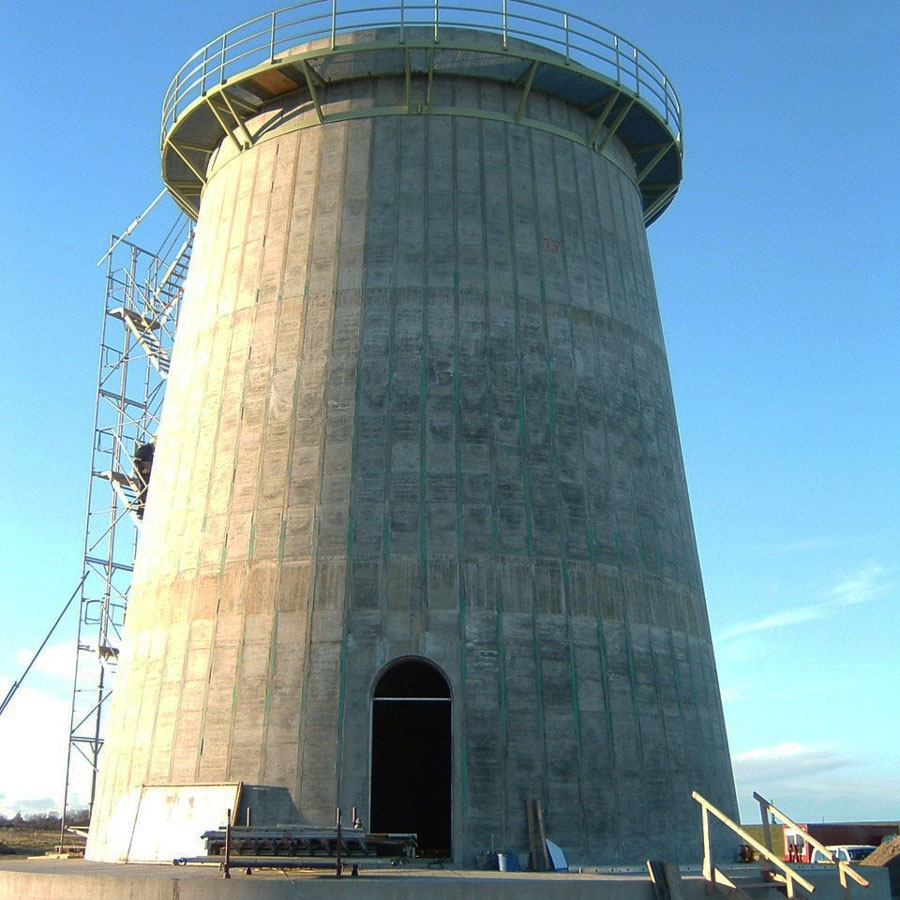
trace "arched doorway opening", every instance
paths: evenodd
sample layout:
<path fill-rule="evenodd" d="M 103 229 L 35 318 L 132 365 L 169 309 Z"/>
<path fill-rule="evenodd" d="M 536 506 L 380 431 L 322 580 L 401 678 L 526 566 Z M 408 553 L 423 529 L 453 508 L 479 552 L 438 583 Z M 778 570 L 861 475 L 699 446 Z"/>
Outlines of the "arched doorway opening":
<path fill-rule="evenodd" d="M 376 832 L 415 832 L 418 837 L 418 855 L 430 857 L 449 857 L 451 853 L 451 697 L 448 681 L 435 666 L 423 659 L 407 659 L 393 665 L 382 674 L 375 687 L 372 709 L 371 782 L 371 831 Z"/>

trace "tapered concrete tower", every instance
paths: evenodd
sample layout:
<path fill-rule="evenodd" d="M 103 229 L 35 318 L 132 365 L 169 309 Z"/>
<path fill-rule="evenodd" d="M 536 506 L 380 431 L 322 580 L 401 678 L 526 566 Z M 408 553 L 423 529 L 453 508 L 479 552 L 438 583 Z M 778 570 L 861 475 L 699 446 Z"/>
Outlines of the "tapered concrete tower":
<path fill-rule="evenodd" d="M 120 804 L 142 784 L 232 782 L 286 787 L 302 822 L 329 823 L 335 806 L 357 806 L 368 829 L 419 832 L 421 848 L 468 866 L 492 846 L 527 851 L 526 800 L 541 800 L 547 833 L 575 863 L 620 863 L 701 857 L 693 788 L 733 813 L 734 788 L 645 228 L 669 204 L 681 178 L 681 109 L 666 76 L 631 44 L 579 18 L 522 3 L 446 11 L 429 5 L 426 23 L 398 5 L 390 26 L 317 0 L 244 25 L 201 50 L 178 74 L 164 102 L 163 179 L 198 224 L 129 606 L 123 670 L 115 698 L 88 855 L 104 857 Z"/>

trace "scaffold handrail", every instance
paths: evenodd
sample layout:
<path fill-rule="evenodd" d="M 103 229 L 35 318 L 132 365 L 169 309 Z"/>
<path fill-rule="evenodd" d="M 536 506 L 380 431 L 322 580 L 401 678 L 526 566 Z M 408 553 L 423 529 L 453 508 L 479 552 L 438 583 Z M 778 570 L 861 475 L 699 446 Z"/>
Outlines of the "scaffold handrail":
<path fill-rule="evenodd" d="M 340 50 L 337 37 L 359 31 L 399 27 L 399 43 L 414 46 L 440 45 L 442 37 L 451 38 L 450 29 L 472 29 L 501 36 L 503 50 L 507 50 L 509 39 L 537 42 L 557 54 L 565 65 L 579 65 L 599 73 L 620 87 L 633 93 L 665 120 L 680 146 L 682 131 L 681 105 L 671 82 L 655 61 L 630 41 L 584 17 L 532 0 L 486 0 L 477 4 L 471 0 L 394 0 L 373 6 L 357 0 L 306 0 L 245 21 L 214 39 L 191 56 L 176 73 L 165 94 L 162 111 L 161 148 L 183 112 L 197 100 L 237 75 L 259 66 L 274 65 L 281 54 L 301 44 L 322 40 L 330 50 Z"/>
<path fill-rule="evenodd" d="M 723 884 L 734 889 L 734 884 L 721 872 L 717 869 L 714 861 L 711 840 L 709 816 L 712 815 L 738 836 L 746 844 L 753 848 L 769 865 L 778 870 L 774 875 L 775 879 L 784 885 L 787 898 L 794 898 L 796 885 L 812 895 L 816 887 L 807 879 L 796 872 L 771 849 L 758 842 L 739 825 L 695 790 L 691 797 L 701 806 L 703 851 L 702 876 L 711 885 Z"/>
<path fill-rule="evenodd" d="M 798 824 L 755 790 L 752 797 L 759 803 L 765 842 L 768 850 L 772 852 L 771 835 L 769 830 L 770 816 L 802 835 L 803 840 L 822 853 L 825 858 L 836 865 L 841 887 L 847 889 L 847 875 L 863 887 L 869 887 L 869 882 L 845 861 L 837 858 L 835 853 L 806 831 L 802 830 Z"/>

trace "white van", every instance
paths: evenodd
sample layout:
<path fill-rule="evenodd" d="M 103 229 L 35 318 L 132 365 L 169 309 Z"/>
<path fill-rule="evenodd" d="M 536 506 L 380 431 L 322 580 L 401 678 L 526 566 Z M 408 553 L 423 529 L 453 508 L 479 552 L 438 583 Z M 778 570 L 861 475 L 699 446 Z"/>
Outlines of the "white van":
<path fill-rule="evenodd" d="M 852 863 L 861 861 L 877 848 L 872 845 L 830 845 L 826 848 L 833 854 L 834 860 Z M 832 860 L 826 857 L 824 853 L 817 849 L 813 849 L 811 855 L 810 862 L 814 864 L 831 864 Z"/>

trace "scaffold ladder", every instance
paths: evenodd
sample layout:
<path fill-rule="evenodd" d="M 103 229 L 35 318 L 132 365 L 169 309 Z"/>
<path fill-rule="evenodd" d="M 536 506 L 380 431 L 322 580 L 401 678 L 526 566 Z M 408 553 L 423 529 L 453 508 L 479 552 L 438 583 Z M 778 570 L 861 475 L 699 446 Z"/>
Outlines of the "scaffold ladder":
<path fill-rule="evenodd" d="M 62 816 L 64 831 L 76 765 L 87 765 L 90 773 L 90 809 L 95 801 L 98 763 L 103 744 L 103 714 L 112 689 L 124 624 L 139 529 L 138 497 L 145 485 L 133 458 L 138 447 L 154 441 L 160 418 L 180 305 L 191 252 L 193 233 L 191 223 L 182 215 L 174 224 L 157 252 L 148 251 L 122 236 L 113 236 L 106 256 L 106 288 L 102 320 L 91 461 L 84 537 L 83 578 L 80 590 L 76 654 Z"/>

